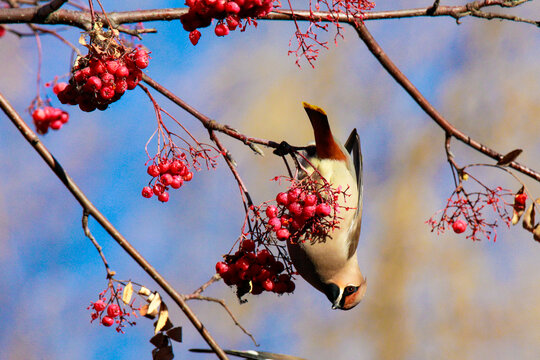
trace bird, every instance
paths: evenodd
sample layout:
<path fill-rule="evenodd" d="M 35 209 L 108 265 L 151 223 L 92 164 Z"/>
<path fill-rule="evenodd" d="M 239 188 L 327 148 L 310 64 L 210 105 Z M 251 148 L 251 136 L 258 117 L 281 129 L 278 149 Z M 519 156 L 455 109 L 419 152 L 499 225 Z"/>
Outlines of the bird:
<path fill-rule="evenodd" d="M 322 108 L 303 102 L 303 106 L 309 118 L 314 132 L 315 144 L 307 147 L 306 154 L 310 164 L 321 175 L 335 188 L 347 189 L 348 197 L 339 196 L 338 203 L 341 207 L 339 215 L 341 219 L 337 228 L 329 232 L 329 237 L 324 241 L 288 241 L 287 246 L 292 263 L 299 274 L 316 289 L 325 294 L 332 305 L 332 309 L 349 310 L 355 307 L 364 297 L 367 286 L 367 281 L 363 276 L 359 267 L 357 257 L 357 250 L 361 228 L 363 184 L 362 180 L 363 166 L 360 139 L 356 129 L 353 129 L 344 146 L 333 136 L 326 112 Z"/>
<path fill-rule="evenodd" d="M 226 354 L 235 356 L 240 357 L 244 359 L 255 360 L 306 360 L 306 359 L 294 356 L 283 354 L 274 353 L 261 351 L 249 350 L 223 350 Z M 213 353 L 214 351 L 210 349 L 189 349 L 189 351 L 199 353 Z"/>

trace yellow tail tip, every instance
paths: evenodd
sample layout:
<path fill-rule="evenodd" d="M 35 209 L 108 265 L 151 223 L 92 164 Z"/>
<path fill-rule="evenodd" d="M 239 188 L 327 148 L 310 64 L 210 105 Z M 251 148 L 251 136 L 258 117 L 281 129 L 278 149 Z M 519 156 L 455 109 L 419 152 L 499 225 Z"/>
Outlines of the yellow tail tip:
<path fill-rule="evenodd" d="M 309 109 L 320 113 L 324 115 L 327 115 L 325 111 L 321 108 L 317 106 L 312 105 L 306 102 L 302 102 L 302 104 L 305 109 Z"/>

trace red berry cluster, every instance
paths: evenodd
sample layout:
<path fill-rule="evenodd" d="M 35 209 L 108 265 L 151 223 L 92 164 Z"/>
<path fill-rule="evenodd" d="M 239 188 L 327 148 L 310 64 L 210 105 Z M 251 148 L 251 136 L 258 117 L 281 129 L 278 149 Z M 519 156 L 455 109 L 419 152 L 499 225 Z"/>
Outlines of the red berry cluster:
<path fill-rule="evenodd" d="M 321 220 L 329 216 L 332 212 L 332 206 L 318 196 L 314 193 L 303 190 L 297 187 L 293 187 L 287 192 L 281 192 L 276 197 L 277 206 L 270 205 L 266 208 L 267 224 L 271 231 L 275 232 L 277 239 L 284 241 L 289 239 L 298 240 L 300 235 L 310 232 L 314 235 L 324 235 L 325 230 L 320 226 L 315 225 L 322 225 Z M 316 233 L 321 232 L 321 234 Z"/>
<path fill-rule="evenodd" d="M 69 114 L 66 112 L 60 109 L 48 106 L 44 107 L 35 109 L 32 114 L 33 121 L 36 128 L 36 131 L 40 134 L 46 134 L 49 128 L 55 130 L 59 130 L 64 124 L 68 122 L 69 118 Z"/>
<path fill-rule="evenodd" d="M 273 292 L 278 294 L 291 293 L 295 290 L 295 284 L 288 273 L 284 272 L 285 266 L 282 261 L 277 260 L 273 254 L 266 249 L 255 251 L 255 241 L 246 239 L 241 242 L 239 250 L 233 255 L 229 255 L 225 256 L 225 261 L 221 261 L 216 264 L 216 271 L 223 279 L 226 284 L 230 286 L 237 286 L 239 295 L 250 291 L 254 295 L 259 295 L 264 291 Z"/>
<path fill-rule="evenodd" d="M 232 1 L 228 0 L 186 0 L 186 4 L 190 7 L 188 13 L 182 15 L 180 19 L 185 30 L 190 32 L 189 38 L 193 45 L 197 44 L 202 34 L 197 29 L 209 26 L 214 18 L 219 20 L 214 30 L 217 36 L 226 36 L 230 31 L 234 31 L 238 27 L 242 27 L 239 20 L 261 17 L 269 13 L 273 8 L 272 0 L 236 0 Z"/>
<path fill-rule="evenodd" d="M 146 68 L 149 63 L 148 51 L 141 49 L 124 52 L 123 55 L 108 55 L 100 54 L 91 51 L 84 57 L 79 59 L 71 71 L 73 73 L 68 85 L 63 88 L 57 95 L 62 104 L 78 105 L 81 110 L 87 112 L 95 111 L 95 109 L 104 110 L 112 103 L 120 99 L 126 90 L 133 90 L 142 79 L 142 69 Z"/>
<path fill-rule="evenodd" d="M 193 173 L 190 169 L 185 153 L 181 153 L 180 157 L 176 156 L 172 159 L 162 158 L 158 164 L 154 162 L 147 167 L 147 172 L 152 178 L 148 186 L 145 186 L 142 190 L 142 196 L 146 198 L 150 198 L 155 194 L 160 202 L 167 202 L 169 199 L 169 194 L 167 191 L 170 187 L 174 189 L 178 189 L 184 184 L 182 183 L 191 181 L 193 177 Z"/>
<path fill-rule="evenodd" d="M 114 318 L 123 315 L 119 305 L 115 304 L 106 305 L 103 299 L 101 299 L 92 304 L 94 311 L 96 312 L 92 314 L 92 319 L 96 319 L 105 313 L 102 312 L 106 309 L 107 315 L 101 318 L 101 322 L 104 326 L 109 327 L 113 325 L 115 321 Z M 118 324 L 121 320 L 117 320 Z"/>

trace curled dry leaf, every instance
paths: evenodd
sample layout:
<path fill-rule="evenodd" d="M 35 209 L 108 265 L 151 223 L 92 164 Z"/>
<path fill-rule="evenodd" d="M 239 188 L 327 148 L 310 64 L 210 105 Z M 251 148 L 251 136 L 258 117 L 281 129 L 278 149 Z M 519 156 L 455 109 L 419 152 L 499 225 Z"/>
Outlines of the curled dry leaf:
<path fill-rule="evenodd" d="M 517 159 L 517 157 L 524 151 L 521 149 L 516 149 L 512 151 L 511 151 L 502 157 L 497 163 L 497 165 L 501 166 L 505 166 Z"/>
<path fill-rule="evenodd" d="M 147 317 L 151 319 L 152 319 L 156 316 L 152 316 L 148 314 L 148 307 L 150 307 L 146 304 L 140 308 L 139 312 L 141 316 Z"/>
<path fill-rule="evenodd" d="M 155 326 L 155 334 L 162 330 L 167 322 L 168 318 L 168 309 L 165 303 L 161 302 L 159 313 L 159 316 L 157 322 Z"/>
<path fill-rule="evenodd" d="M 171 345 L 167 345 L 169 346 L 154 349 L 152 352 L 152 359 L 155 360 L 172 360 L 174 357 L 173 351 Z"/>
<path fill-rule="evenodd" d="M 540 242 L 540 224 L 537 224 L 534 229 L 533 232 L 533 236 L 535 241 Z"/>
<path fill-rule="evenodd" d="M 150 303 L 148 309 L 148 314 L 156 316 L 158 312 L 158 310 L 162 302 L 160 297 L 159 293 L 154 293 L 152 298 L 151 301 L 149 296 Z"/>
<path fill-rule="evenodd" d="M 138 294 L 142 295 L 147 296 L 151 295 L 151 291 L 145 287 L 143 286 L 141 286 L 140 291 L 139 289 Z"/>
<path fill-rule="evenodd" d="M 155 347 L 159 348 L 166 347 L 168 344 L 168 338 L 165 334 L 161 333 L 158 333 L 150 339 L 150 343 L 152 343 Z"/>
<path fill-rule="evenodd" d="M 178 342 L 182 342 L 182 327 L 180 326 L 169 329 L 169 330 L 166 331 L 167 337 L 168 335 L 170 339 Z"/>
<path fill-rule="evenodd" d="M 131 281 L 124 287 L 124 288 L 122 296 L 122 301 L 126 304 L 128 304 L 130 301 L 132 297 L 133 291 L 133 287 Z"/>
<path fill-rule="evenodd" d="M 525 213 L 523 220 L 523 227 L 527 230 L 531 232 L 533 231 L 535 227 L 534 224 L 535 220 L 535 216 L 534 203 L 529 206 L 529 207 Z"/>

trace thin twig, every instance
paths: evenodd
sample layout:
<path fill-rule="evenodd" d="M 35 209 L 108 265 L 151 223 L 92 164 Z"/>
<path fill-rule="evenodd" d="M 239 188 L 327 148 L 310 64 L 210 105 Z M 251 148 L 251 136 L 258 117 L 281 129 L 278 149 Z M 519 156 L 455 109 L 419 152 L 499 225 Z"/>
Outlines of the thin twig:
<path fill-rule="evenodd" d="M 228 358 L 227 356 L 192 310 L 188 306 L 182 295 L 176 291 L 164 277 L 131 245 L 96 207 L 92 203 L 62 167 L 59 163 L 24 121 L 7 100 L 0 92 L 0 107 L 25 138 L 38 153 L 80 204 L 111 236 L 141 267 L 176 303 L 211 348 L 215 351 L 219 358 L 223 360 Z"/>
<path fill-rule="evenodd" d="M 108 279 L 112 279 L 115 274 L 115 272 L 111 270 L 106 259 L 101 247 L 92 234 L 89 228 L 88 223 L 88 219 L 89 213 L 85 208 L 83 211 L 82 224 L 85 235 L 88 237 L 96 248 L 99 254 L 106 269 Z"/>
<path fill-rule="evenodd" d="M 221 276 L 218 274 L 214 274 L 210 279 L 191 294 L 183 296 L 187 300 L 188 300 L 201 294 L 207 288 L 212 284 L 217 281 L 221 280 Z"/>
<path fill-rule="evenodd" d="M 228 307 L 225 302 L 225 301 L 220 299 L 209 297 L 198 295 L 186 299 L 189 300 L 200 300 L 218 303 L 225 309 L 237 327 L 238 327 L 248 336 L 249 336 L 255 345 L 255 346 L 259 346 L 259 345 L 253 335 L 243 327 Z"/>

